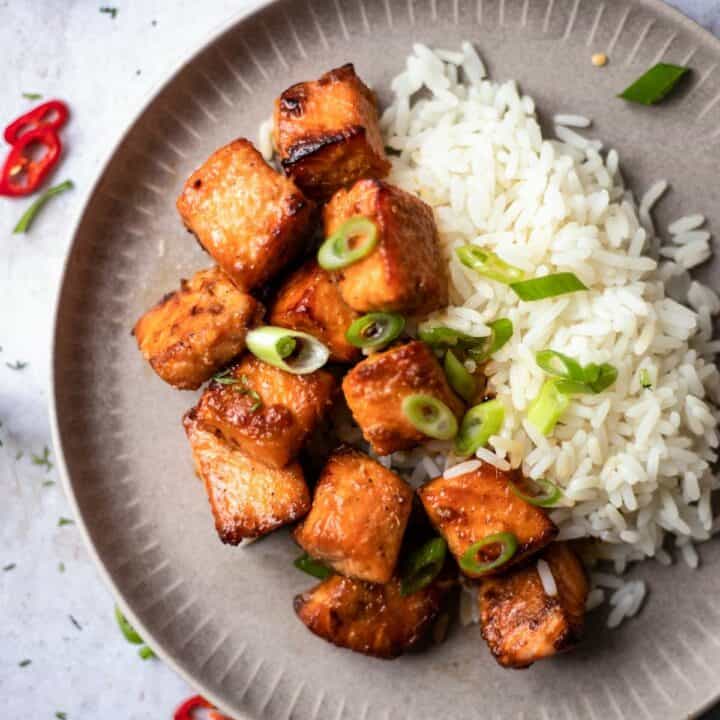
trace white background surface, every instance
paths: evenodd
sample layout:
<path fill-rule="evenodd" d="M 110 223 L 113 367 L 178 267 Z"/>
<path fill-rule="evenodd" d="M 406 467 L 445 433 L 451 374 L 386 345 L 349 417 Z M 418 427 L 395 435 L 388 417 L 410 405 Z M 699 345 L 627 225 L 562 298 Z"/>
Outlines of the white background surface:
<path fill-rule="evenodd" d="M 216 27 L 254 3 L 243 0 L 0 0 L 0 45 L 4 65 L 0 85 L 0 123 L 2 127 L 35 104 L 21 96 L 24 91 L 67 100 L 73 114 L 62 135 L 66 151 L 52 182 L 73 179 L 76 189 L 51 201 L 27 235 L 12 235 L 12 229 L 29 200 L 0 198 L 0 422 L 0 661 L 0 716 L 5 720 L 53 720 L 57 711 L 67 713 L 68 720 L 164 720 L 192 690 L 159 660 L 142 661 L 120 633 L 113 618 L 113 600 L 91 562 L 74 525 L 58 527 L 58 518 L 71 516 L 54 472 L 33 464 L 31 456 L 50 444 L 47 411 L 52 311 L 71 230 L 102 161 L 152 89 Z M 720 0 L 679 0 L 675 4 L 720 35 Z M 119 8 L 116 18 L 98 11 L 103 4 Z M 25 360 L 27 367 L 16 372 L 5 364 Z M 18 666 L 24 658 L 33 661 L 25 667 Z M 81 626 L 79 630 L 70 619 L 71 614 Z"/>

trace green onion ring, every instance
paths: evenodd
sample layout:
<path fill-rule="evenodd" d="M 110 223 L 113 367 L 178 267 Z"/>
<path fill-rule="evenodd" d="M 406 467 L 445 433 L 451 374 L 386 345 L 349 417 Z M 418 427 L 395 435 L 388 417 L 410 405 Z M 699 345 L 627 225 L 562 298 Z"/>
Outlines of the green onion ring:
<path fill-rule="evenodd" d="M 413 394 L 405 397 L 402 403 L 402 410 L 404 415 L 415 428 L 425 435 L 434 439 L 449 440 L 457 434 L 458 427 L 457 420 L 448 406 L 440 400 L 432 396 L 424 394 Z"/>
<path fill-rule="evenodd" d="M 465 245 L 456 249 L 456 254 L 461 263 L 484 277 L 506 284 L 522 281 L 525 276 L 524 271 L 503 261 L 497 254 L 474 245 Z"/>
<path fill-rule="evenodd" d="M 529 405 L 527 415 L 528 420 L 544 435 L 550 435 L 562 414 L 566 410 L 570 403 L 568 395 L 560 389 L 559 384 L 565 381 L 554 379 L 545 382 L 536 398 Z"/>
<path fill-rule="evenodd" d="M 248 350 L 262 361 L 286 371 L 295 374 L 307 374 L 315 371 L 327 363 L 330 354 L 328 348 L 312 336 L 306 333 L 275 326 L 266 326 L 249 331 L 246 337 L 246 343 Z"/>
<path fill-rule="evenodd" d="M 378 243 L 378 229 L 375 223 L 367 217 L 356 215 L 346 221 L 331 235 L 324 241 L 319 250 L 317 258 L 320 266 L 327 270 L 337 270 L 348 266 L 364 258 L 374 250 Z M 360 242 L 353 247 L 351 241 L 360 236 Z"/>
<path fill-rule="evenodd" d="M 346 332 L 346 340 L 356 347 L 364 349 L 375 349 L 383 347 L 397 338 L 402 332 L 405 326 L 405 320 L 403 316 L 397 313 L 381 312 L 375 312 L 364 315 L 353 321 Z"/>
<path fill-rule="evenodd" d="M 125 617 L 117 605 L 115 607 L 115 615 L 117 623 L 126 640 L 130 643 L 135 644 L 143 644 L 143 639 Z"/>
<path fill-rule="evenodd" d="M 517 537 L 509 532 L 499 532 L 488 536 L 470 546 L 460 558 L 459 565 L 466 574 L 473 576 L 483 575 L 505 564 L 515 555 L 518 545 Z M 496 559 L 488 562 L 478 562 L 478 553 L 485 547 L 496 544 L 501 546 L 501 550 Z"/>
<path fill-rule="evenodd" d="M 544 478 L 530 481 L 542 489 L 542 494 L 536 495 L 527 495 L 520 491 L 514 482 L 510 482 L 510 488 L 515 495 L 529 504 L 540 507 L 554 507 L 563 495 L 562 491 L 559 486 Z"/>
<path fill-rule="evenodd" d="M 296 568 L 316 578 L 323 580 L 332 575 L 332 570 L 317 560 L 313 559 L 308 553 L 304 553 L 297 558 L 296 558 L 293 564 Z"/>
<path fill-rule="evenodd" d="M 504 407 L 498 399 L 492 399 L 476 405 L 468 410 L 462 420 L 459 432 L 455 441 L 455 449 L 458 454 L 463 456 L 474 455 L 479 448 L 485 446 L 491 436 L 497 434 L 501 428 L 504 421 Z"/>
<path fill-rule="evenodd" d="M 401 581 L 401 595 L 405 596 L 414 594 L 428 585 L 435 579 L 444 566 L 447 549 L 447 545 L 444 539 L 438 537 L 430 540 L 410 554 L 406 563 Z"/>
<path fill-rule="evenodd" d="M 477 382 L 473 375 L 466 369 L 464 365 L 456 356 L 452 350 L 447 350 L 444 359 L 444 370 L 449 383 L 453 390 L 468 403 L 474 399 L 477 392 Z"/>

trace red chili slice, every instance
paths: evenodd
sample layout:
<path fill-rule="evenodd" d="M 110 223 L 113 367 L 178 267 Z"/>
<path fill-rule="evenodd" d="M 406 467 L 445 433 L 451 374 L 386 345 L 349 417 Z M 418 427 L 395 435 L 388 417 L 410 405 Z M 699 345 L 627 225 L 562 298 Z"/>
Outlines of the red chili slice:
<path fill-rule="evenodd" d="M 174 715 L 174 720 L 197 720 L 194 715 L 194 711 L 200 709 L 208 709 L 215 712 L 210 713 L 212 720 L 232 720 L 218 712 L 216 707 L 200 695 L 196 695 L 188 699 L 177 708 Z"/>
<path fill-rule="evenodd" d="M 55 130 L 49 127 L 41 126 L 22 134 L 12 148 L 6 160 L 0 173 L 0 195 L 13 196 L 22 196 L 34 192 L 42 183 L 45 178 L 58 161 L 62 148 L 61 142 Z M 44 149 L 44 153 L 37 161 L 30 154 L 36 145 Z"/>
<path fill-rule="evenodd" d="M 52 100 L 42 104 L 19 117 L 4 129 L 4 138 L 10 145 L 14 145 L 27 133 L 37 128 L 46 127 L 56 131 L 66 123 L 69 115 L 69 109 L 64 102 L 57 100 Z"/>

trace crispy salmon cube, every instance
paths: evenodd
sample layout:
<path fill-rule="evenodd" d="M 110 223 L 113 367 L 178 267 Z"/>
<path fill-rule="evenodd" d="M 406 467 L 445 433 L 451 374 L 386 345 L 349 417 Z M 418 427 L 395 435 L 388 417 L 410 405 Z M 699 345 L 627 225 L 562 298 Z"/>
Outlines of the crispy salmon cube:
<path fill-rule="evenodd" d="M 177 201 L 177 207 L 187 228 L 194 233 L 200 243 L 237 285 L 246 290 L 256 288 L 269 280 L 306 248 L 306 239 L 310 230 L 314 207 L 292 181 L 271 168 L 248 140 L 238 139 L 214 152 L 206 162 L 190 175 Z"/>
<path fill-rule="evenodd" d="M 140 350 L 158 375 L 169 384 L 181 389 L 196 389 L 222 367 L 244 350 L 247 331 L 260 322 L 264 311 L 262 305 L 251 296 L 237 289 L 226 275 L 218 267 L 197 272 L 190 281 L 181 280 L 180 290 L 170 293 L 139 319 L 133 330 Z"/>
<path fill-rule="evenodd" d="M 310 555 L 322 561 L 341 574 L 370 582 L 385 583 L 392 579 L 404 533 L 412 507 L 414 491 L 403 479 L 363 453 L 350 448 L 342 448 L 330 456 L 315 489 L 311 510 L 305 520 L 294 532 L 295 539 Z"/>
<path fill-rule="evenodd" d="M 298 83 L 285 90 L 275 103 L 274 118 L 274 138 L 284 170 L 310 197 L 320 200 L 327 199 L 338 189 L 363 177 L 383 177 L 390 171 L 390 164 L 385 155 L 375 95 L 357 76 L 351 63 L 325 73 L 318 81 Z"/>
<path fill-rule="evenodd" d="M 360 180 L 349 189 L 338 191 L 324 209 L 325 234 L 329 237 L 351 218 L 358 215 L 369 218 L 376 226 L 378 233 L 378 245 L 366 257 L 336 272 L 336 279 L 343 298 L 348 305 L 361 312 L 380 311 L 394 311 L 412 314 L 427 313 L 448 305 L 448 280 L 440 248 L 437 229 L 431 208 L 417 197 L 379 180 Z"/>
<path fill-rule="evenodd" d="M 503 532 L 514 534 L 517 540 L 517 550 L 509 561 L 492 572 L 500 572 L 539 551 L 553 540 L 558 530 L 545 511 L 518 497 L 511 489 L 512 473 L 502 471 L 487 463 L 482 463 L 478 469 L 448 478 L 443 476 L 436 478 L 419 489 L 419 496 L 432 523 L 448 543 L 448 547 L 459 562 L 469 547 L 488 536 Z M 481 562 L 489 562 L 497 556 L 498 546 L 494 545 L 480 551 L 479 558 Z M 485 573 L 475 573 L 462 569 L 470 577 L 479 577 Z"/>
<path fill-rule="evenodd" d="M 270 313 L 269 324 L 307 332 L 323 342 L 331 351 L 331 360 L 343 363 L 355 362 L 361 357 L 361 351 L 346 340 L 345 334 L 349 326 L 359 315 L 344 302 L 329 273 L 319 267 L 316 261 L 312 260 L 306 263 L 288 278 L 278 292 Z"/>
<path fill-rule="evenodd" d="M 557 592 L 551 596 L 545 590 L 535 563 L 501 576 L 484 578 L 481 582 L 478 598 L 480 609 L 481 631 L 498 663 L 505 667 L 524 668 L 536 661 L 570 648 L 576 644 L 582 632 L 588 588 L 588 582 L 581 562 L 566 543 L 552 543 L 541 555 L 552 573 Z"/>
<path fill-rule="evenodd" d="M 303 517 L 310 508 L 310 495 L 299 463 L 295 462 L 281 469 L 271 468 L 245 454 L 211 432 L 202 428 L 197 420 L 195 412 L 191 410 L 184 418 L 184 427 L 191 446 L 196 469 L 205 486 L 219 537 L 224 543 L 237 544 L 243 539 L 259 537 Z"/>
<path fill-rule="evenodd" d="M 255 460 L 275 468 L 285 467 L 295 456 L 331 405 L 335 389 L 335 379 L 328 372 L 321 370 L 305 375 L 295 375 L 273 367 L 248 354 L 219 382 L 214 380 L 204 392 L 197 406 L 197 417 L 202 426 L 214 432 Z"/>
<path fill-rule="evenodd" d="M 397 657 L 417 643 L 426 633 L 441 608 L 446 588 L 437 580 L 415 593 L 404 597 L 400 594 L 400 582 L 396 578 L 386 584 L 371 584 L 337 575 L 333 575 L 310 590 L 295 597 L 294 605 L 296 614 L 313 633 L 338 646 L 379 658 L 390 659 Z"/>
<path fill-rule="evenodd" d="M 393 452 L 412 448 L 428 438 L 407 419 L 402 409 L 403 401 L 407 396 L 415 394 L 426 394 L 443 401 L 458 418 L 462 412 L 464 406 L 450 388 L 444 373 L 431 349 L 423 342 L 413 341 L 370 356 L 358 364 L 345 376 L 342 386 L 347 403 L 365 438 L 379 455 L 386 455 Z"/>

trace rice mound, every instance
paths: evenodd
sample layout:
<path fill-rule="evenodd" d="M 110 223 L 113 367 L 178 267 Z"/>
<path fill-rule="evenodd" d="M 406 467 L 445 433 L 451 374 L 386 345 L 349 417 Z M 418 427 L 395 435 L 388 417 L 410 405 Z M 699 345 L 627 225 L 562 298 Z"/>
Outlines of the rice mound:
<path fill-rule="evenodd" d="M 560 529 L 559 539 L 596 539 L 584 558 L 591 563 L 606 560 L 620 574 L 630 562 L 652 557 L 665 564 L 671 563 L 669 537 L 690 567 L 699 564 L 694 543 L 709 539 L 715 530 L 710 495 L 719 486 L 710 466 L 717 461 L 720 375 L 712 360 L 720 346 L 712 337 L 712 316 L 720 312 L 720 299 L 712 290 L 692 280 L 687 271 L 708 259 L 712 251 L 702 214 L 688 215 L 671 223 L 665 246 L 656 233 L 650 211 L 669 186 L 664 180 L 654 184 L 637 204 L 620 173 L 618 152 L 580 134 L 592 121 L 577 114 L 555 115 L 555 139 L 543 138 L 532 97 L 521 95 L 515 82 L 492 83 L 474 47 L 466 41 L 459 51 L 434 50 L 416 43 L 403 71 L 392 82 L 393 99 L 380 120 L 393 165 L 388 181 L 420 196 L 434 211 L 451 282 L 451 306 L 422 320 L 427 325 L 441 324 L 478 336 L 490 335 L 489 321 L 510 318 L 515 334 L 485 367 L 489 389 L 505 406 L 503 430 L 476 457 L 504 469 L 520 467 L 529 478 L 547 477 L 563 489 L 564 497 L 550 514 Z M 535 361 L 535 353 L 548 348 L 567 354 L 582 363 L 610 363 L 618 369 L 617 382 L 598 395 L 576 395 L 550 437 L 544 437 L 525 419 L 528 407 L 547 378 Z M 490 250 L 531 277 L 560 272 L 574 272 L 590 290 L 535 302 L 522 302 L 508 286 L 482 278 L 459 262 L 454 249 L 469 242 Z M 377 459 L 417 486 L 468 459 L 454 457 L 451 443 L 432 441 L 423 447 Z M 639 611 L 646 592 L 643 580 L 626 581 L 608 572 L 593 572 L 588 609 L 601 604 L 610 590 L 610 627 Z M 342 440 L 367 448 L 356 425 L 338 421 L 338 433 Z M 270 120 L 262 126 L 260 147 L 271 158 Z M 478 621 L 468 597 L 463 597 L 463 623 Z M 641 376 L 650 379 L 651 387 L 642 387 Z"/>
<path fill-rule="evenodd" d="M 515 334 L 486 367 L 488 389 L 505 405 L 505 426 L 477 456 L 502 468 L 519 467 L 531 478 L 547 477 L 562 487 L 565 497 L 552 513 L 562 539 L 596 538 L 593 557 L 612 561 L 618 573 L 630 562 L 650 556 L 669 563 L 665 539 L 670 534 L 690 565 L 698 564 L 693 542 L 707 540 L 714 530 L 710 495 L 718 486 L 710 467 L 717 459 L 720 376 L 712 360 L 720 345 L 712 339 L 712 316 L 720 310 L 717 294 L 688 278 L 687 270 L 710 257 L 709 233 L 695 229 L 705 221 L 697 214 L 673 222 L 671 246 L 660 248 L 649 211 L 668 186 L 664 181 L 652 186 L 638 207 L 620 175 L 618 153 L 612 149 L 601 156 L 602 144 L 563 125 L 556 125 L 557 139 L 543 139 L 531 97 L 520 94 L 516 82 L 492 83 L 472 45 L 464 42 L 460 52 L 434 51 L 416 44 L 404 70 L 392 81 L 393 99 L 381 119 L 387 146 L 394 152 L 390 182 L 418 195 L 434 209 L 451 280 L 451 306 L 425 319 L 427 325 L 442 324 L 474 335 L 490 335 L 487 323 L 504 316 L 513 322 Z M 611 363 L 619 370 L 616 383 L 600 394 L 575 396 L 552 435 L 546 439 L 526 419 L 527 409 L 547 377 L 534 361 L 536 352 L 549 348 L 572 356 L 582 363 Z M 454 249 L 469 242 L 489 250 L 533 276 L 573 271 L 591 290 L 535 302 L 521 302 L 510 288 L 477 275 L 458 261 Z M 390 465 L 410 469 L 414 484 L 458 462 L 449 449 L 436 442 L 423 450 L 391 456 Z M 619 600 L 631 610 L 643 600 L 630 587 Z M 579 115 L 555 116 L 578 129 L 591 124 Z M 651 388 L 642 387 L 640 373 L 649 375 Z M 658 256 L 671 259 L 659 265 Z"/>

